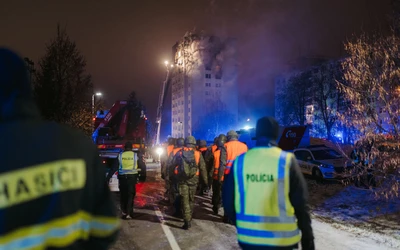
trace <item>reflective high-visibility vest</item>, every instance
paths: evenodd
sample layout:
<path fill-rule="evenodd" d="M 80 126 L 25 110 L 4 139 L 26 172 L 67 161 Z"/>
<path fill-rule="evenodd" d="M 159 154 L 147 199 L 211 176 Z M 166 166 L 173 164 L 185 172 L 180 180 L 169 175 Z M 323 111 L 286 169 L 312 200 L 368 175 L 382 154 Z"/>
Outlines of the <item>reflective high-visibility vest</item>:
<path fill-rule="evenodd" d="M 227 153 L 227 161 L 226 166 L 224 172 L 225 175 L 229 174 L 232 167 L 233 163 L 237 156 L 238 156 L 248 151 L 248 149 L 247 145 L 239 141 L 230 141 L 225 144 L 225 145 Z"/>
<path fill-rule="evenodd" d="M 200 162 L 200 155 L 201 155 L 200 151 L 194 149 L 192 148 L 184 147 L 179 151 L 176 153 L 180 153 L 182 154 L 181 150 L 182 151 L 185 151 L 194 150 L 194 156 L 196 165 L 199 166 Z M 178 167 L 179 166 L 175 166 L 174 174 L 177 175 L 179 174 Z M 199 176 L 199 168 L 197 168 L 196 176 Z"/>
<path fill-rule="evenodd" d="M 233 172 L 235 183 L 235 208 L 236 212 L 238 241 L 244 244 L 274 246 L 292 246 L 299 242 L 301 237 L 297 224 L 297 220 L 294 214 L 294 209 L 289 198 L 289 176 L 290 160 L 293 156 L 293 154 L 285 152 L 276 147 L 266 148 L 255 148 L 240 156 L 236 159 Z"/>
<path fill-rule="evenodd" d="M 137 154 L 132 151 L 125 151 L 119 154 L 119 170 L 118 174 L 120 175 L 131 174 L 136 174 L 138 173 Z"/>

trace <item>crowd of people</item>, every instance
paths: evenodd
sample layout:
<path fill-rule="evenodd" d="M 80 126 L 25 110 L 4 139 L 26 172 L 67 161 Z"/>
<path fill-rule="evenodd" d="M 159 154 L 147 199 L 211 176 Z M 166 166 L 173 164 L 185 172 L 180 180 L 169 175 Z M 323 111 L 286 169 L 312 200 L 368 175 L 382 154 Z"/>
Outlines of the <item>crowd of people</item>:
<path fill-rule="evenodd" d="M 234 131 L 230 131 L 215 138 L 213 145 L 207 146 L 206 140 L 196 140 L 192 135 L 185 138 L 169 138 L 165 156 L 161 161 L 161 175 L 165 182 L 166 198 L 174 209 L 174 215 L 183 218 L 184 222 L 182 228 L 188 230 L 191 226 L 195 195 L 212 195 L 212 209 L 215 216 L 222 212 L 222 222 L 236 225 L 239 243 L 242 249 L 278 249 L 282 250 L 297 249 L 300 242 L 303 250 L 314 250 L 314 240 L 309 211 L 307 186 L 296 159 L 293 154 L 282 150 L 278 147 L 276 141 L 278 137 L 279 125 L 273 117 L 264 117 L 258 120 L 256 130 L 256 137 L 257 143 L 254 149 L 249 150 L 246 144 L 239 141 L 239 135 Z M 224 211 L 219 211 L 222 206 Z"/>
<path fill-rule="evenodd" d="M 248 149 L 246 145 L 238 140 L 238 135 L 234 130 L 227 132 L 227 135 L 221 134 L 214 139 L 214 144 L 208 147 L 205 140 L 196 140 L 192 135 L 185 138 L 169 138 L 165 156 L 161 162 L 161 169 L 162 177 L 165 181 L 166 193 L 166 198 L 174 208 L 176 216 L 183 216 L 184 222 L 183 228 L 188 229 L 191 227 L 194 199 L 195 194 L 206 195 L 212 194 L 212 202 L 214 214 L 218 215 L 222 202 L 222 188 L 225 175 L 229 174 L 231 168 L 234 160 L 238 155 L 247 152 Z M 193 160 L 189 156 L 188 166 L 192 160 L 194 167 L 198 168 L 198 172 L 189 178 L 180 175 L 179 169 L 182 164 L 182 151 L 193 151 Z M 222 221 L 229 223 L 228 217 L 224 216 Z"/>
<path fill-rule="evenodd" d="M 0 133 L 3 140 L 24 147 L 25 151 L 10 149 L 10 144 L 5 144 L 1 154 L 3 166 L 0 170 L 0 249 L 107 249 L 115 240 L 120 226 L 112 196 L 106 182 L 103 168 L 96 147 L 82 134 L 65 126 L 42 120 L 33 98 L 32 91 L 23 59 L 10 50 L 0 48 Z M 283 250 L 296 249 L 301 241 L 302 250 L 315 250 L 308 204 L 308 196 L 306 184 L 294 155 L 279 148 L 276 143 L 278 136 L 279 126 L 275 119 L 267 116 L 258 120 L 256 128 L 257 146 L 249 151 L 246 145 L 238 141 L 238 135 L 234 130 L 215 138 L 214 144 L 208 148 L 204 140 L 197 141 L 193 136 L 169 140 L 166 157 L 162 162 L 162 176 L 166 183 L 166 193 L 178 216 L 180 212 L 184 220 L 183 229 L 189 229 L 191 225 L 196 190 L 203 194 L 212 191 L 213 212 L 217 215 L 222 204 L 224 209 L 223 221 L 236 226 L 238 242 L 242 249 L 276 249 Z M 118 174 L 121 192 L 121 208 L 125 219 L 133 216 L 133 201 L 135 184 L 143 164 L 141 155 L 132 151 L 132 144 L 128 142 L 118 158 Z"/>

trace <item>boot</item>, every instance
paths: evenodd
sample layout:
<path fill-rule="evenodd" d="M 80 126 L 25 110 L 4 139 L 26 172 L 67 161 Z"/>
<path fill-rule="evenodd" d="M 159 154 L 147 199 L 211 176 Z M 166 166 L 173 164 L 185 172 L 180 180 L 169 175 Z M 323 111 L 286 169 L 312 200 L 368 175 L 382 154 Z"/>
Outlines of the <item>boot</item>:
<path fill-rule="evenodd" d="M 191 227 L 191 221 L 189 221 L 185 220 L 184 222 L 184 226 L 183 224 L 182 229 L 187 230 Z"/>
<path fill-rule="evenodd" d="M 219 208 L 218 207 L 214 207 L 212 208 L 214 215 L 218 215 Z"/>

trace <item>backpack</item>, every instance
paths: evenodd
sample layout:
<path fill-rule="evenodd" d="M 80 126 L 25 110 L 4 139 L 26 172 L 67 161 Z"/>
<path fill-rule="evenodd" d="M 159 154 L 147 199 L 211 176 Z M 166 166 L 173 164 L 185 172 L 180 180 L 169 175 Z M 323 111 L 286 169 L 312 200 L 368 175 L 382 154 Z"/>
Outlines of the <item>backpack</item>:
<path fill-rule="evenodd" d="M 183 181 L 188 180 L 192 178 L 196 175 L 197 171 L 197 166 L 195 158 L 195 151 L 193 150 L 182 150 L 175 156 L 177 157 L 176 162 L 176 171 L 175 173 L 178 180 Z"/>

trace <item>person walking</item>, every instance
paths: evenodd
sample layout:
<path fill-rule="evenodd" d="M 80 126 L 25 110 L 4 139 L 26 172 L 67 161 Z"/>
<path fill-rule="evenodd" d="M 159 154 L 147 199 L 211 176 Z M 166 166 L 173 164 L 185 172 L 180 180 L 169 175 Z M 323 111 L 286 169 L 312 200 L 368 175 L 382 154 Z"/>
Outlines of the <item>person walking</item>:
<path fill-rule="evenodd" d="M 221 207 L 221 203 L 222 187 L 224 179 L 224 172 L 226 164 L 226 157 L 227 155 L 225 146 L 227 139 L 225 135 L 221 133 L 216 141 L 216 145 L 218 146 L 217 150 L 213 153 L 213 182 L 212 186 L 213 192 L 212 196 L 213 214 L 218 215 L 219 208 Z"/>
<path fill-rule="evenodd" d="M 183 229 L 188 230 L 191 226 L 194 205 L 194 201 L 196 189 L 199 181 L 199 177 L 200 175 L 206 185 L 208 182 L 204 159 L 200 152 L 195 149 L 196 145 L 196 139 L 192 136 L 188 136 L 185 140 L 185 147 L 180 151 L 176 155 L 174 159 L 174 166 L 176 166 L 174 172 L 175 176 L 178 181 L 179 185 L 179 192 L 181 200 L 181 205 L 184 222 Z"/>
<path fill-rule="evenodd" d="M 33 97 L 32 89 L 24 60 L 14 52 L 8 49 L 0 48 L 0 137 L 3 142 L 0 152 L 1 163 L 0 178 L 0 249 L 101 249 L 107 249 L 115 241 L 120 225 L 120 221 L 116 214 L 116 207 L 105 179 L 104 167 L 101 162 L 97 148 L 90 139 L 82 133 L 72 128 L 49 121 L 43 120 Z"/>
<path fill-rule="evenodd" d="M 134 214 L 133 206 L 136 193 L 136 186 L 138 178 L 139 168 L 139 160 L 138 153 L 132 151 L 132 142 L 126 142 L 124 147 L 124 151 L 119 154 L 118 158 L 119 166 L 118 171 L 118 175 L 120 195 L 120 205 L 122 213 L 122 219 L 129 219 L 133 218 Z"/>
<path fill-rule="evenodd" d="M 286 152 L 277 147 L 276 141 L 279 134 L 279 125 L 273 117 L 263 117 L 257 121 L 256 132 L 257 143 L 256 147 L 236 158 L 232 169 L 225 179 L 223 190 L 223 202 L 226 214 L 236 224 L 238 241 L 242 249 L 254 249 L 287 250 L 297 249 L 300 241 L 303 250 L 314 250 L 314 240 L 308 202 L 308 193 L 306 183 L 296 159 L 292 153 Z"/>
<path fill-rule="evenodd" d="M 181 202 L 179 192 L 178 181 L 175 176 L 174 173 L 175 168 L 174 163 L 173 161 L 175 156 L 179 151 L 183 149 L 184 145 L 185 145 L 184 138 L 178 138 L 176 141 L 176 146 L 171 153 L 167 162 L 167 169 L 168 175 L 167 173 L 170 183 L 170 196 L 169 200 L 171 205 L 173 205 L 174 213 L 173 215 L 177 217 L 181 217 Z"/>

